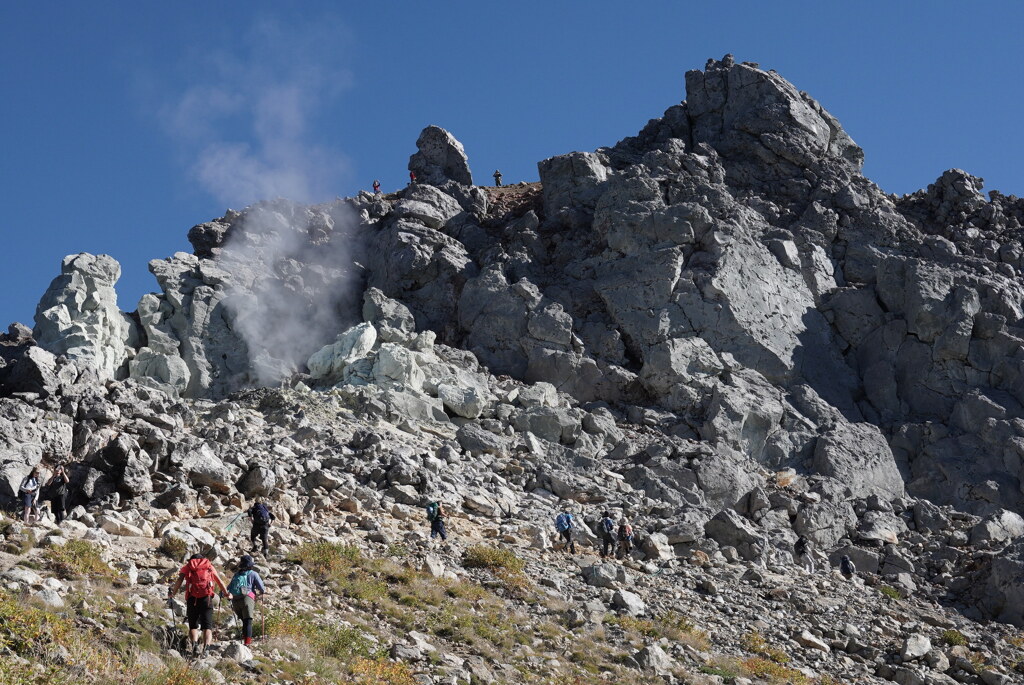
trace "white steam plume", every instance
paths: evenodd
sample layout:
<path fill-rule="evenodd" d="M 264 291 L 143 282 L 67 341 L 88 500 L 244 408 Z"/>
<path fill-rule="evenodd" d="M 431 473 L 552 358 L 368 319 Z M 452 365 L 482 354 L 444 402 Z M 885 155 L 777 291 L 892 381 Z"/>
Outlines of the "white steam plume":
<path fill-rule="evenodd" d="M 339 331 L 359 320 L 363 282 L 354 232 L 359 222 L 351 207 L 340 201 L 313 207 L 299 205 L 335 196 L 346 166 L 342 155 L 312 141 L 312 124 L 352 81 L 339 55 L 348 34 L 336 21 L 322 17 L 301 25 L 261 19 L 241 35 L 231 34 L 223 43 L 190 56 L 186 86 L 172 90 L 177 96 L 162 108 L 161 120 L 185 156 L 192 176 L 208 194 L 229 206 L 242 207 L 258 201 L 233 222 L 219 260 L 231 277 L 228 296 L 224 299 L 233 327 L 247 345 L 251 373 L 262 386 L 272 384 L 295 371 L 301 371 L 311 353 L 334 338 Z"/>
<path fill-rule="evenodd" d="M 224 44 L 192 53 L 186 60 L 188 75 L 184 86 L 170 91 L 176 95 L 161 107 L 162 124 L 186 158 L 190 174 L 208 194 L 228 206 L 240 207 L 262 199 L 282 197 L 306 203 L 331 197 L 348 167 L 341 154 L 311 141 L 310 125 L 317 115 L 329 107 L 352 80 L 338 53 L 348 34 L 338 23 L 322 18 L 308 24 L 287 24 L 273 18 L 256 21 L 248 30 L 231 36 Z"/>

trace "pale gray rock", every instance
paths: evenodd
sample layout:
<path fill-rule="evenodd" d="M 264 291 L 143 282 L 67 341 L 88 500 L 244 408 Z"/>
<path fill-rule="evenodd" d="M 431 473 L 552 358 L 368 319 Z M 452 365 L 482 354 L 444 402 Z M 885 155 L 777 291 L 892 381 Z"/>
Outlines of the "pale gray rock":
<path fill-rule="evenodd" d="M 648 610 L 646 604 L 638 594 L 627 590 L 617 589 L 614 594 L 612 600 L 612 605 L 616 608 L 621 610 L 631 616 L 641 616 L 646 614 Z"/>
<path fill-rule="evenodd" d="M 0 398 L 0 496 L 15 498 L 22 481 L 35 466 L 39 465 L 44 454 L 66 455 L 71 452 L 73 437 L 72 421 L 64 415 L 54 414 L 10 398 Z"/>
<path fill-rule="evenodd" d="M 65 257 L 62 263 L 61 275 L 54 279 L 37 306 L 33 335 L 39 346 L 56 355 L 65 355 L 80 368 L 91 370 L 102 381 L 124 376 L 122 368 L 129 356 L 129 350 L 126 346 L 133 337 L 133 324 L 118 308 L 114 286 L 120 276 L 121 270 L 119 263 L 110 256 L 82 253 Z"/>
<path fill-rule="evenodd" d="M 901 660 L 905 662 L 919 659 L 925 656 L 931 649 L 931 642 L 927 636 L 920 634 L 913 634 L 905 639 L 900 652 Z"/>
<path fill-rule="evenodd" d="M 377 343 L 377 331 L 371 323 L 362 323 L 340 334 L 335 342 L 320 349 L 308 359 L 307 364 L 310 374 L 315 379 L 323 379 L 327 381 L 338 381 L 343 378 L 346 367 L 353 362 L 368 355 Z"/>
<path fill-rule="evenodd" d="M 723 547 L 727 546 L 735 548 L 744 559 L 753 560 L 757 558 L 759 553 L 759 547 L 763 534 L 753 523 L 739 515 L 734 509 L 724 509 L 707 522 L 704 528 L 705 534 Z"/>
<path fill-rule="evenodd" d="M 841 423 L 818 439 L 814 451 L 812 468 L 821 474 L 833 477 L 847 485 L 855 497 L 865 497 L 876 494 L 889 499 L 902 496 L 905 491 L 902 477 L 897 467 L 891 450 L 884 437 L 874 425 L 861 423 Z"/>
<path fill-rule="evenodd" d="M 1000 510 L 977 524 L 970 530 L 970 544 L 974 546 L 995 546 L 1010 543 L 1024 535 L 1024 519 L 1019 514 L 1004 510 Z"/>
<path fill-rule="evenodd" d="M 645 646 L 633 657 L 643 670 L 650 671 L 660 676 L 670 676 L 675 667 L 675 663 L 663 649 L 657 644 L 653 644 Z"/>
<path fill-rule="evenodd" d="M 472 176 L 463 145 L 444 129 L 432 125 L 424 128 L 416 142 L 417 150 L 410 158 L 408 169 L 416 174 L 417 182 L 435 185 L 442 185 L 450 180 L 470 187 L 473 183 Z"/>

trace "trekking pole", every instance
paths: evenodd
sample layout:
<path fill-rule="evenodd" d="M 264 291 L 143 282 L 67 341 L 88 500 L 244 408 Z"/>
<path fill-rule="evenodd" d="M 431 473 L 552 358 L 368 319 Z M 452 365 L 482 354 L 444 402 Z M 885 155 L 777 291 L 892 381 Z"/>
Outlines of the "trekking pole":
<path fill-rule="evenodd" d="M 260 600 L 260 607 L 261 621 L 262 623 L 260 640 L 263 641 L 266 639 L 266 607 L 264 595 L 261 593 L 259 598 Z"/>

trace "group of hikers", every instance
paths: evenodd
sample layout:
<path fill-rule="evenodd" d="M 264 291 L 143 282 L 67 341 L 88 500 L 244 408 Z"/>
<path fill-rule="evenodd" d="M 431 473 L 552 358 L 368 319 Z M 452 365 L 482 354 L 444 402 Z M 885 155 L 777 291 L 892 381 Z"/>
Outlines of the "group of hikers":
<path fill-rule="evenodd" d="M 256 615 L 256 602 L 264 597 L 266 589 L 263 579 L 256 570 L 254 557 L 250 554 L 242 555 L 229 582 L 225 584 L 209 559 L 201 554 L 193 554 L 179 571 L 176 581 L 169 589 L 167 598 L 169 603 L 184 585 L 186 602 L 186 619 L 189 631 L 188 656 L 200 658 L 205 656 L 213 637 L 214 611 L 218 603 L 218 589 L 223 597 L 230 601 L 232 609 L 241 624 L 240 638 L 244 645 L 251 645 L 253 638 L 253 626 Z M 271 523 L 276 518 L 266 503 L 257 498 L 245 514 L 251 521 L 250 543 L 254 554 L 258 543 L 264 557 L 269 556 L 269 536 Z"/>
<path fill-rule="evenodd" d="M 63 464 L 58 464 L 45 484 L 42 483 L 38 467 L 33 469 L 22 481 L 18 490 L 22 505 L 22 518 L 24 523 L 28 524 L 39 520 L 41 515 L 40 500 L 44 489 L 48 491 L 47 499 L 51 502 L 51 509 L 58 525 L 67 517 L 68 487 L 70 479 L 66 469 Z"/>
<path fill-rule="evenodd" d="M 617 523 L 607 509 L 602 514 L 598 527 L 601 543 L 600 557 L 605 558 L 613 555 L 617 558 L 622 558 L 632 553 L 634 536 L 633 529 L 627 517 L 622 516 Z M 555 528 L 563 542 L 563 550 L 572 554 L 576 553 L 575 537 L 578 524 L 575 516 L 566 510 L 555 516 Z"/>
<path fill-rule="evenodd" d="M 492 175 L 495 181 L 495 186 L 498 187 L 502 186 L 502 174 L 500 170 L 496 170 Z M 375 179 L 372 184 L 373 193 L 376 195 L 381 195 L 381 184 L 379 179 Z M 417 177 L 414 171 L 409 170 L 409 185 L 414 185 L 417 181 Z"/>

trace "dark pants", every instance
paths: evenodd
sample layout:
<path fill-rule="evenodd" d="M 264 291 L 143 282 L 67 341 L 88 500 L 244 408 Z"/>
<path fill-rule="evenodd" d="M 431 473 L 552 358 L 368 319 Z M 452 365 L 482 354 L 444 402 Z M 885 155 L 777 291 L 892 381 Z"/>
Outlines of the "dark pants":
<path fill-rule="evenodd" d="M 572 529 L 570 528 L 560 533 L 564 541 L 564 549 L 574 554 L 576 553 L 576 549 L 575 544 L 572 538 Z"/>
<path fill-rule="evenodd" d="M 444 519 L 440 517 L 437 517 L 431 523 L 431 529 L 430 538 L 433 539 L 439 535 L 443 541 L 447 541 L 447 534 Z"/>
<path fill-rule="evenodd" d="M 197 629 L 206 630 L 212 629 L 214 609 L 213 602 L 214 598 L 212 596 L 198 598 L 192 597 L 186 597 L 186 616 L 189 628 L 193 630 Z"/>
<path fill-rule="evenodd" d="M 609 534 L 604 534 L 602 538 L 601 557 L 603 558 L 613 553 L 615 548 L 615 540 L 613 536 Z"/>
<path fill-rule="evenodd" d="M 252 546 L 256 544 L 257 539 L 260 539 L 262 543 L 262 551 L 265 556 L 269 550 L 269 526 L 262 526 L 254 523 L 252 527 L 250 537 Z"/>
<path fill-rule="evenodd" d="M 66 516 L 67 508 L 67 492 L 62 493 L 57 493 L 51 498 L 51 502 L 56 522 L 58 525 L 63 521 Z"/>

